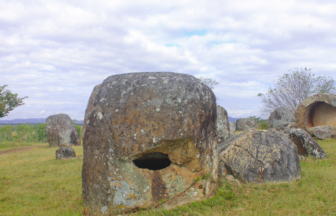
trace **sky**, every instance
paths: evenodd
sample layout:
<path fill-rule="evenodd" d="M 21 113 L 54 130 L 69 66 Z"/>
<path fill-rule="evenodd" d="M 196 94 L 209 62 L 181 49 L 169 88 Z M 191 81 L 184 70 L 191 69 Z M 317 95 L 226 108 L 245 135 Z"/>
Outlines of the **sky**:
<path fill-rule="evenodd" d="M 0 85 L 6 84 L 8 89 L 22 97 L 29 96 L 25 101 L 25 105 L 18 107 L 0 120 L 8 120 L 20 118 L 44 118 L 59 113 L 66 113 L 73 119 L 82 120 L 93 88 L 110 75 L 134 72 L 155 72 L 162 71 L 184 73 L 199 77 L 207 77 L 215 80 L 219 83 L 213 90 L 217 98 L 217 103 L 226 109 L 230 117 L 240 118 L 254 115 L 269 118 L 261 113 L 262 104 L 258 94 L 266 92 L 271 85 L 283 75 L 298 68 L 310 67 L 315 75 L 330 76 L 336 80 L 336 1 L 332 0 L 214 0 L 210 1 L 188 0 L 155 1 L 149 0 L 135 0 L 131 1 L 115 0 L 111 1 L 101 0 L 88 1 L 84 0 L 28 0 L 0 0 Z"/>

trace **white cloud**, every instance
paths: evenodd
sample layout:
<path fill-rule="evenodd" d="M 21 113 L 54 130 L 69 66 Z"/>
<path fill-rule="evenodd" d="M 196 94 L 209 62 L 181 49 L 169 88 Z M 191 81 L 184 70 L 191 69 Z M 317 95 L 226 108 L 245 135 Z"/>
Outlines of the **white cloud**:
<path fill-rule="evenodd" d="M 329 0 L 275 0 L 271 1 L 261 0 L 250 2 L 244 0 L 228 1 L 193 1 L 189 0 L 155 1 L 150 0 L 128 1 L 83 1 L 75 0 L 71 1 L 59 0 L 44 1 L 0 0 L 0 85 L 9 84 L 8 88 L 22 96 L 29 95 L 25 105 L 14 110 L 5 119 L 45 117 L 60 112 L 69 114 L 72 118 L 83 119 L 88 99 L 94 86 L 100 83 L 108 76 L 115 74 L 140 71 L 169 71 L 185 73 L 197 76 L 207 76 L 217 80 L 220 84 L 215 90 L 219 104 L 226 108 L 232 117 L 259 115 L 258 111 L 261 106 L 257 93 L 266 91 L 269 85 L 285 73 L 295 68 L 308 67 L 317 75 L 328 75 L 336 79 L 335 69 L 336 33 L 335 23 L 336 17 L 336 2 Z"/>

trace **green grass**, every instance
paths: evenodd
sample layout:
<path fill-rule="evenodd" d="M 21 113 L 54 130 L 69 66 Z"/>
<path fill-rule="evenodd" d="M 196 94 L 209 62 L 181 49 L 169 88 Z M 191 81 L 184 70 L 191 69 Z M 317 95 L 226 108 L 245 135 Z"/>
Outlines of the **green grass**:
<path fill-rule="evenodd" d="M 80 215 L 83 211 L 81 193 L 81 171 L 83 159 L 77 159 L 61 161 L 55 160 L 55 150 L 58 148 L 42 147 L 38 147 L 29 151 L 0 155 L 0 215 Z M 83 154 L 82 146 L 73 147 L 78 157 Z"/>
<path fill-rule="evenodd" d="M 308 157 L 301 161 L 302 176 L 300 180 L 288 183 L 244 184 L 238 185 L 229 183 L 222 179 L 221 184 L 215 196 L 201 202 L 196 202 L 170 210 L 155 209 L 150 211 L 146 210 L 137 213 L 136 215 L 234 215 L 336 215 L 336 139 L 317 141 L 330 157 L 323 160 L 318 160 Z M 55 160 L 55 148 L 39 147 L 29 151 L 0 155 L 0 215 L 83 215 L 83 204 L 81 196 L 81 171 L 83 159 L 60 161 Z M 82 156 L 82 146 L 74 146 L 77 156 Z"/>
<path fill-rule="evenodd" d="M 42 145 L 47 146 L 50 144 L 46 143 L 42 143 L 30 142 L 26 142 L 21 140 L 17 140 L 15 141 L 6 141 L 0 142 L 0 151 L 5 150 L 13 149 L 17 148 L 33 146 L 40 146 Z"/>

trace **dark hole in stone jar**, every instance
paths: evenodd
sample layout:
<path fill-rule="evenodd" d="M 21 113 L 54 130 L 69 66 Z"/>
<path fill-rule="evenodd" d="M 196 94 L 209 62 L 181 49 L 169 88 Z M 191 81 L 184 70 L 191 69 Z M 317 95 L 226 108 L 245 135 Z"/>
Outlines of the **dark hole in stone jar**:
<path fill-rule="evenodd" d="M 156 170 L 160 170 L 170 166 L 171 162 L 167 154 L 163 154 L 158 152 L 156 152 L 152 153 L 146 154 L 141 157 L 134 160 L 133 161 L 134 164 L 139 168 L 143 169 Z"/>

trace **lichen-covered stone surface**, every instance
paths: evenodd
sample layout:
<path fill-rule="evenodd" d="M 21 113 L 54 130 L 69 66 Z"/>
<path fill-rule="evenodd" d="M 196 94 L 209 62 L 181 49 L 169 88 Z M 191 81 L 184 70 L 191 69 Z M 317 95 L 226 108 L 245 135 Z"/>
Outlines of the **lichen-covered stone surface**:
<path fill-rule="evenodd" d="M 313 135 L 321 139 L 324 139 L 324 136 L 323 136 L 325 129 L 329 128 L 328 125 L 336 129 L 336 95 L 328 93 L 324 93 L 322 94 L 316 94 L 305 99 L 297 108 L 295 114 L 295 119 L 298 127 L 306 131 L 308 134 Z M 315 133 L 314 132 L 318 126 L 320 126 Z"/>
<path fill-rule="evenodd" d="M 234 122 L 229 122 L 230 132 L 230 137 L 235 135 L 236 127 L 236 123 Z"/>
<path fill-rule="evenodd" d="M 66 114 L 58 114 L 50 116 L 46 119 L 46 129 L 48 142 L 51 148 L 52 147 L 56 147 L 62 145 L 69 145 L 67 146 L 76 145 L 81 145 L 81 141 L 76 128 L 73 122 L 70 117 Z"/>
<path fill-rule="evenodd" d="M 99 86 L 96 93 L 92 95 L 86 113 L 86 123 L 83 143 L 84 155 L 82 174 L 82 184 L 85 213 L 95 215 L 117 214 L 135 211 L 140 208 L 163 206 L 168 208 L 208 197 L 215 192 L 218 166 L 218 159 L 216 129 L 217 112 L 215 96 L 211 89 L 192 76 L 178 73 L 160 72 L 162 73 L 134 73 L 110 76 Z M 202 181 L 194 181 L 198 179 Z"/>
<path fill-rule="evenodd" d="M 242 131 L 247 130 L 252 128 L 256 128 L 257 126 L 254 119 L 252 118 L 241 118 L 236 120 L 236 130 L 238 131 Z"/>
<path fill-rule="evenodd" d="M 311 131 L 313 131 L 313 136 L 318 138 L 322 140 L 325 139 L 336 138 L 336 128 L 329 125 L 327 126 L 319 126 L 310 128 Z"/>
<path fill-rule="evenodd" d="M 228 116 L 227 111 L 222 107 L 218 105 L 217 106 L 217 131 L 218 143 L 220 143 L 226 140 L 230 137 L 230 128 Z"/>
<path fill-rule="evenodd" d="M 289 125 L 290 123 L 295 122 L 295 110 L 293 107 L 287 106 L 282 106 L 284 107 L 280 107 L 275 110 L 270 114 L 268 122 L 269 122 L 269 127 L 272 128 L 279 128 L 283 129 Z"/>
<path fill-rule="evenodd" d="M 287 135 L 275 129 L 270 129 L 265 132 L 254 129 L 249 129 L 227 140 L 226 142 L 219 144 L 219 164 L 225 165 L 225 169 L 219 168 L 221 171 L 233 173 L 237 177 L 244 182 L 261 183 L 269 181 L 278 181 L 276 182 L 291 181 L 300 178 L 301 174 L 300 162 L 296 145 L 289 139 Z"/>
<path fill-rule="evenodd" d="M 98 90 L 101 84 L 98 84 L 100 85 L 95 86 L 92 92 L 88 102 L 87 108 L 86 108 L 82 130 L 83 132 L 81 133 L 85 134 L 86 126 L 88 123 L 88 118 L 91 113 L 95 107 L 94 105 L 94 101 L 96 96 L 98 92 Z"/>
<path fill-rule="evenodd" d="M 56 149 L 56 159 L 59 160 L 63 159 L 64 158 L 69 158 L 76 157 L 75 151 L 69 146 L 61 145 L 57 151 Z"/>
<path fill-rule="evenodd" d="M 313 138 L 305 131 L 299 128 L 296 129 L 292 128 L 289 132 L 289 137 L 297 147 L 298 149 L 298 154 L 302 156 L 310 156 L 322 159 L 327 157 L 327 155 L 325 152 Z"/>

